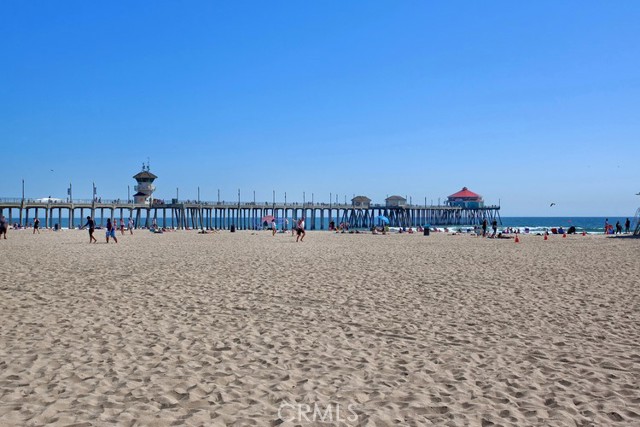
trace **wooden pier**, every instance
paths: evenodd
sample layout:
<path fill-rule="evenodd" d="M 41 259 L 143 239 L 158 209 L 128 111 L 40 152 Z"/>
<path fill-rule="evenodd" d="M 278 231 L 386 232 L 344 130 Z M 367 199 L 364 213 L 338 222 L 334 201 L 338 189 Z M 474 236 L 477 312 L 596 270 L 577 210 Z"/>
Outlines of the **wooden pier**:
<path fill-rule="evenodd" d="M 155 220 L 158 227 L 181 229 L 228 229 L 233 227 L 239 230 L 262 229 L 262 218 L 271 215 L 280 221 L 277 227 L 282 228 L 282 219 L 296 220 L 302 217 L 306 218 L 306 228 L 310 230 L 324 230 L 332 220 L 337 225 L 347 222 L 351 228 L 369 228 L 375 225 L 380 225 L 379 216 L 386 216 L 391 227 L 414 227 L 428 224 L 435 226 L 480 225 L 485 219 L 490 223 L 494 220 L 501 222 L 499 211 L 501 206 L 487 206 L 471 208 L 456 206 L 438 206 L 416 205 L 393 206 L 372 204 L 363 207 L 350 204 L 312 203 L 201 202 L 195 201 L 180 201 L 173 199 L 170 204 L 156 199 L 150 204 L 136 204 L 131 201 L 109 200 L 42 201 L 30 199 L 0 199 L 0 215 L 4 215 L 10 226 L 17 222 L 22 227 L 29 226 L 35 217 L 45 217 L 43 228 L 61 227 L 63 218 L 69 218 L 69 224 L 73 225 L 76 217 L 83 222 L 87 215 L 98 219 L 98 226 L 105 218 L 118 219 L 123 218 L 126 222 L 133 217 L 136 228 L 149 228 Z"/>

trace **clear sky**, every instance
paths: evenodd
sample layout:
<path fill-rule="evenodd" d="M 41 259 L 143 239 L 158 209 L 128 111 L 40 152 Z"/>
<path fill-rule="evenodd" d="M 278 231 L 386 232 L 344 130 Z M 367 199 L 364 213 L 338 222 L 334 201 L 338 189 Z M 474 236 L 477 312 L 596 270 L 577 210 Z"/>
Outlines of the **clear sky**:
<path fill-rule="evenodd" d="M 195 198 L 200 185 L 202 200 L 216 200 L 218 188 L 224 200 L 234 200 L 240 188 L 245 199 L 271 200 L 275 188 L 278 200 L 302 200 L 302 191 L 320 201 L 362 193 L 381 203 L 388 194 L 407 195 L 420 202 L 442 199 L 465 186 L 483 195 L 488 203 L 502 202 L 502 216 L 631 216 L 640 204 L 640 137 L 640 1 L 433 2 L 422 1 L 201 1 L 105 2 L 0 0 L 0 142 L 2 146 L 0 197 L 19 197 L 24 177 L 27 197 L 65 197 L 68 184 L 73 182 L 74 198 L 90 198 L 94 180 L 102 198 L 125 198 L 142 163 L 150 157 L 151 171 L 158 175 L 156 198 L 172 198 L 179 187 L 181 198 Z"/>

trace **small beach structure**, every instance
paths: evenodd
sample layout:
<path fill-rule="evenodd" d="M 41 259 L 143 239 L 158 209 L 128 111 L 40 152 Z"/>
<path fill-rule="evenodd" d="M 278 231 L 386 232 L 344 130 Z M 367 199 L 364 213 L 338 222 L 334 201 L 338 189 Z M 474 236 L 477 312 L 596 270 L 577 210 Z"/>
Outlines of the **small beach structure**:
<path fill-rule="evenodd" d="M 352 204 L 352 206 L 360 208 L 369 208 L 371 203 L 371 199 L 365 196 L 356 196 L 351 200 Z"/>
<path fill-rule="evenodd" d="M 139 204 L 145 204 L 150 203 L 152 198 L 152 194 L 156 189 L 152 182 L 158 177 L 149 171 L 149 165 L 143 164 L 142 171 L 132 177 L 139 183 L 133 189 L 137 192 L 133 195 L 134 203 Z"/>
<path fill-rule="evenodd" d="M 385 201 L 386 207 L 403 207 L 407 206 L 407 199 L 401 196 L 396 195 L 392 195 L 392 196 L 386 198 Z"/>
<path fill-rule="evenodd" d="M 448 196 L 447 203 L 448 206 L 466 208 L 471 209 L 475 209 L 484 207 L 484 202 L 482 196 L 469 190 L 467 187 L 463 187 L 460 191 Z"/>

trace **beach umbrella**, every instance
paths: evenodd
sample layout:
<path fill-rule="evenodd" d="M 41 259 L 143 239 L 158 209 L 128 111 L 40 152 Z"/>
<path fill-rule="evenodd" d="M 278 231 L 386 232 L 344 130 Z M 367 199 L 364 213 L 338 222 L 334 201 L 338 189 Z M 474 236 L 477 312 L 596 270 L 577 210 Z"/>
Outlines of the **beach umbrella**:
<path fill-rule="evenodd" d="M 389 224 L 390 221 L 389 220 L 386 216 L 380 215 L 376 217 L 376 219 L 385 223 L 385 224 Z"/>
<path fill-rule="evenodd" d="M 267 215 L 262 217 L 261 221 L 263 224 L 266 220 L 267 223 L 270 223 L 276 218 L 272 215 Z"/>

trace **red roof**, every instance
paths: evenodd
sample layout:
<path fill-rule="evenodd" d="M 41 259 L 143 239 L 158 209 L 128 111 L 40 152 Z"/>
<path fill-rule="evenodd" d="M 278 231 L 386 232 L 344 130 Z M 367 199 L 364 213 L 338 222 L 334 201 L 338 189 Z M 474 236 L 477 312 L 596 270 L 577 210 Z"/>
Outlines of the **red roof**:
<path fill-rule="evenodd" d="M 447 197 L 450 199 L 471 198 L 477 199 L 481 199 L 481 196 L 467 189 L 469 188 L 463 186 L 462 190 Z"/>

